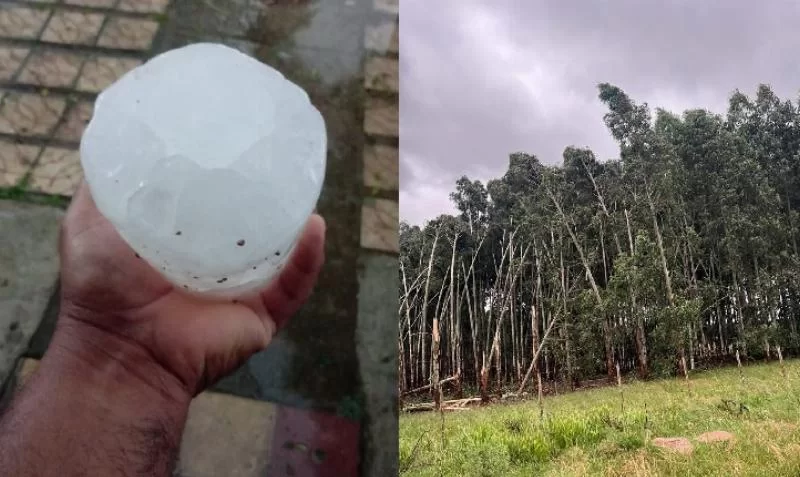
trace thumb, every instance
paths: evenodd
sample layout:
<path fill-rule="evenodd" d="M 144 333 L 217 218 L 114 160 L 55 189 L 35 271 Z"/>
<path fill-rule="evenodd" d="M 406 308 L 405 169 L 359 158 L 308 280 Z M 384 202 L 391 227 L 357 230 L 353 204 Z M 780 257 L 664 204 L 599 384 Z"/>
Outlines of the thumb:
<path fill-rule="evenodd" d="M 175 313 L 164 312 L 162 320 L 154 320 L 159 329 L 154 331 L 154 335 L 159 342 L 155 348 L 169 353 L 168 364 L 189 389 L 197 394 L 242 365 L 254 354 L 264 349 L 272 339 L 275 328 L 268 319 L 263 321 L 254 310 L 241 303 L 220 303 L 212 305 L 192 300 L 188 300 L 175 307 Z"/>

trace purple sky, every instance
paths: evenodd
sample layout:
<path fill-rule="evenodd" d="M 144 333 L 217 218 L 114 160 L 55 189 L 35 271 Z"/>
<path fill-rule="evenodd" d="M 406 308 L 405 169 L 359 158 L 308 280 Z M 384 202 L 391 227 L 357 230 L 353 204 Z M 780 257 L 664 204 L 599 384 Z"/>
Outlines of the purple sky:
<path fill-rule="evenodd" d="M 601 160 L 617 156 L 617 150 L 603 123 L 604 108 L 597 99 L 596 83 L 609 82 L 620 86 L 637 101 L 678 112 L 697 106 L 724 113 L 729 95 L 736 88 L 752 95 L 760 82 L 769 83 L 783 98 L 796 98 L 800 85 L 800 3 L 793 0 L 770 0 L 762 3 L 740 0 L 628 0 L 606 1 L 580 0 L 403 0 L 401 5 L 400 106 L 400 207 L 401 219 L 417 225 L 453 209 L 448 197 L 461 174 L 484 181 L 501 176 L 506 169 L 509 152 L 523 151 L 535 154 L 545 163 L 559 163 L 566 145 L 590 146 Z"/>

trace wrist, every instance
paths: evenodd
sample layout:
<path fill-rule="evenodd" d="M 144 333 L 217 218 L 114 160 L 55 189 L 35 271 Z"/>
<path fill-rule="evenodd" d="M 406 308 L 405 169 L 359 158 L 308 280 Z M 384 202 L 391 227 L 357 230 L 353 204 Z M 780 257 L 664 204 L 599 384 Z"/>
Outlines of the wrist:
<path fill-rule="evenodd" d="M 50 344 L 42 362 L 42 370 L 52 370 L 58 374 L 58 380 L 65 385 L 77 387 L 75 392 L 90 401 L 118 404 L 119 412 L 138 410 L 154 407 L 172 413 L 187 413 L 192 396 L 180 379 L 161 365 L 147 349 L 122 333 L 115 333 L 97 326 L 92 319 L 83 319 L 72 314 L 62 313 Z"/>
<path fill-rule="evenodd" d="M 38 369 L 16 397 L 0 422 L 0 474 L 27 476 L 66 474 L 73 475 L 130 475 L 119 469 L 147 469 L 146 475 L 172 476 L 191 398 L 182 384 L 151 359 L 145 351 L 135 344 L 92 325 L 68 316 L 61 316 L 51 343 Z"/>

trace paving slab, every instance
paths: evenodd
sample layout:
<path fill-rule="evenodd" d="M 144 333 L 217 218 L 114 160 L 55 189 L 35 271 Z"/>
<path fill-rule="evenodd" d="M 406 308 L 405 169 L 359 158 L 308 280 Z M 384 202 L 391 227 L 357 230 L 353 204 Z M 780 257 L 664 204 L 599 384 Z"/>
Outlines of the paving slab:
<path fill-rule="evenodd" d="M 4 382 L 12 371 L 18 358 L 24 353 L 43 316 L 56 285 L 59 268 L 57 245 L 60 222 L 64 211 L 53 207 L 6 201 L 0 201 L 0 277 L 0 382 Z"/>
<path fill-rule="evenodd" d="M 47 193 L 53 195 L 72 196 L 77 189 L 83 177 L 78 151 L 72 149 L 49 147 L 42 152 L 38 162 L 31 172 L 29 188 L 34 191 Z"/>
<path fill-rule="evenodd" d="M 27 56 L 31 49 L 26 48 L 6 46 L 2 46 L 0 49 L 0 80 L 7 81 L 13 76 Z"/>
<path fill-rule="evenodd" d="M 2 104 L 0 108 L 0 132 L 20 136 L 33 136 L 46 137 L 55 129 L 66 106 L 66 99 L 58 97 L 52 97 L 34 93 L 10 92 L 4 95 Z"/>
<path fill-rule="evenodd" d="M 391 54 L 395 55 L 399 54 L 399 38 L 398 25 L 393 21 L 384 21 L 382 23 L 368 26 L 365 31 L 364 45 L 367 49 L 378 52 Z"/>
<path fill-rule="evenodd" d="M 186 477 L 213 477 L 223 475 L 233 477 L 247 477 L 265 474 L 277 413 L 276 406 L 249 399 L 219 393 L 205 392 L 196 397 L 192 402 L 183 436 L 177 469 L 179 475 Z"/>
<path fill-rule="evenodd" d="M 41 152 L 41 148 L 37 146 L 16 144 L 12 142 L 4 140 L 0 142 L 0 187 L 11 187 L 16 185 L 21 182 L 30 169 Z"/>
<path fill-rule="evenodd" d="M 366 104 L 366 109 L 364 117 L 364 130 L 367 134 L 378 137 L 395 138 L 399 138 L 399 106 L 396 99 L 389 99 L 381 97 L 368 97 Z"/>
<path fill-rule="evenodd" d="M 395 147 L 376 144 L 366 146 L 364 154 L 364 185 L 377 191 L 397 191 L 399 188 L 399 150 Z"/>
<path fill-rule="evenodd" d="M 398 408 L 397 384 L 398 356 L 396 340 L 398 318 L 397 309 L 399 284 L 397 256 L 372 253 L 363 253 L 361 259 L 358 302 L 359 314 L 356 338 L 363 392 L 365 397 L 365 415 L 362 458 L 362 474 L 367 476 L 398 475 Z"/>
<path fill-rule="evenodd" d="M 372 57 L 367 60 L 365 67 L 365 87 L 370 90 L 381 91 L 395 94 L 399 93 L 399 61 L 393 58 L 379 57 Z"/>
<path fill-rule="evenodd" d="M 395 253 L 399 253 L 399 213 L 398 202 L 394 200 L 367 198 L 362 208 L 361 239 L 362 246 L 371 249 Z"/>

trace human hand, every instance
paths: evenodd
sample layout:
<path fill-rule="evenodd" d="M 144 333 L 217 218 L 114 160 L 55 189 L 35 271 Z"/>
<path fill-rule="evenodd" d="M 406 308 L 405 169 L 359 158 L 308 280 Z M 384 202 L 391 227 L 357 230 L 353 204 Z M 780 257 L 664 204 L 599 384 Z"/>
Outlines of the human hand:
<path fill-rule="evenodd" d="M 188 294 L 174 287 L 130 248 L 97 209 L 84 182 L 74 197 L 63 223 L 60 247 L 61 257 L 61 313 L 51 348 L 60 348 L 62 352 L 81 355 L 83 364 L 91 366 L 106 366 L 108 360 L 121 365 L 140 380 L 162 392 L 174 393 L 184 391 L 191 397 L 238 367 L 254 353 L 263 349 L 310 295 L 324 260 L 325 223 L 319 215 L 311 216 L 293 253 L 277 278 L 258 296 L 242 301 L 211 302 Z"/>

